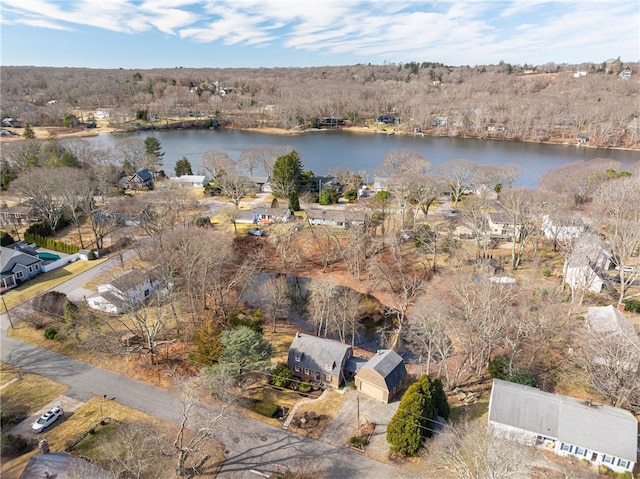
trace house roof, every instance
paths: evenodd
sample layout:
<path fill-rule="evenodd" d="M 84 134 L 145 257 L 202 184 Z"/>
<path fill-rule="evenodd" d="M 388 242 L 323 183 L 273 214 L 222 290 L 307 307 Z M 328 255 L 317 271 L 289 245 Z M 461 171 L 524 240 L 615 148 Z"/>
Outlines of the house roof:
<path fill-rule="evenodd" d="M 204 184 L 209 181 L 207 175 L 183 175 L 178 177 L 171 177 L 170 180 L 171 181 L 187 183 L 191 183 Z"/>
<path fill-rule="evenodd" d="M 39 258 L 8 247 L 0 247 L 0 259 L 1 271 L 3 274 L 11 272 L 16 264 L 27 266 L 42 262 L 43 261 Z"/>
<path fill-rule="evenodd" d="M 349 209 L 335 209 L 311 208 L 306 210 L 308 219 L 312 221 L 314 220 L 331 221 L 341 224 L 345 224 L 349 222 L 365 222 L 365 213 L 361 211 L 356 211 Z"/>
<path fill-rule="evenodd" d="M 332 340 L 317 337 L 306 334 L 297 333 L 290 347 L 288 357 L 288 364 L 291 365 L 299 364 L 302 368 L 307 368 L 312 371 L 330 373 L 334 376 L 339 376 L 344 363 L 347 357 L 351 356 L 351 346 Z M 299 357 L 300 361 L 296 361 L 296 357 Z"/>
<path fill-rule="evenodd" d="M 350 356 L 345 363 L 345 370 L 355 373 L 359 372 L 363 366 L 367 363 L 367 360 L 359 357 L 354 356 Z"/>
<path fill-rule="evenodd" d="M 114 479 L 115 476 L 103 469 L 79 457 L 63 452 L 54 452 L 56 453 L 36 454 L 31 457 L 26 467 L 20 477 L 20 479 L 31 479 L 49 477 L 59 479 L 71 479 L 81 477 L 90 477 L 93 479 Z M 50 474 L 45 477 L 45 473 Z"/>
<path fill-rule="evenodd" d="M 393 390 L 396 386 L 400 385 L 406 374 L 406 369 L 402 357 L 392 350 L 379 350 L 376 355 L 371 358 L 362 368 L 363 369 L 367 368 L 375 370 L 384 380 L 389 390 Z"/>
<path fill-rule="evenodd" d="M 141 270 L 133 270 L 113 280 L 109 284 L 116 289 L 124 293 L 125 292 L 149 280 L 150 278 L 149 272 Z"/>
<path fill-rule="evenodd" d="M 624 337 L 633 345 L 640 349 L 640 339 L 635 331 L 634 327 L 620 311 L 612 305 L 601 307 L 588 307 L 586 318 L 587 325 L 593 332 L 604 335 L 619 335 Z"/>
<path fill-rule="evenodd" d="M 500 380 L 494 378 L 489 407 L 489 422 L 502 424 L 599 452 L 636 462 L 636 448 L 638 423 L 633 415 L 626 410 L 566 396 L 545 392 L 535 388 Z"/>
<path fill-rule="evenodd" d="M 147 169 L 141 169 L 143 170 L 139 170 L 136 174 L 138 177 L 144 181 L 152 180 L 153 178 L 153 174 Z"/>

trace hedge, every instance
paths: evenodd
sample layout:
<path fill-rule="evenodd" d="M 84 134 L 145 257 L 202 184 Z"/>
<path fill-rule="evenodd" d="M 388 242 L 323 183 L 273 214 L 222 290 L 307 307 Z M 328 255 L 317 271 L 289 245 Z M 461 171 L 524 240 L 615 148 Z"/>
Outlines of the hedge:
<path fill-rule="evenodd" d="M 64 253 L 71 254 L 77 253 L 80 249 L 79 245 L 72 244 L 68 244 L 62 241 L 57 241 L 51 238 L 50 238 L 35 234 L 25 233 L 24 238 L 27 243 L 35 243 L 37 246 L 53 250 Z"/>

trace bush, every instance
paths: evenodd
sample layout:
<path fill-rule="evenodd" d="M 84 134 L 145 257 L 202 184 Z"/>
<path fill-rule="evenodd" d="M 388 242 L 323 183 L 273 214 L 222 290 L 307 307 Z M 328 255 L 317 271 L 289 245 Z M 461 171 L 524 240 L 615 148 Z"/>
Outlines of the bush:
<path fill-rule="evenodd" d="M 291 381 L 293 374 L 291 370 L 284 364 L 279 364 L 272 370 L 272 378 L 273 384 L 279 387 L 286 388 L 288 387 Z"/>
<path fill-rule="evenodd" d="M 88 260 L 93 260 L 97 259 L 97 256 L 95 252 L 93 251 L 89 251 L 88 255 Z"/>
<path fill-rule="evenodd" d="M 27 228 L 25 232 L 25 241 L 27 236 L 28 235 L 35 235 L 44 237 L 52 234 L 52 230 L 48 224 L 42 221 L 34 223 Z"/>
<path fill-rule="evenodd" d="M 624 300 L 625 310 L 640 313 L 640 300 L 632 299 L 626 299 L 628 300 Z"/>
<path fill-rule="evenodd" d="M 44 334 L 45 339 L 52 340 L 54 340 L 57 334 L 57 330 L 56 329 L 52 327 L 49 327 L 45 329 Z"/>
<path fill-rule="evenodd" d="M 3 246 L 8 246 L 14 243 L 15 243 L 15 241 L 12 236 L 8 233 L 4 231 L 0 231 L 0 245 Z"/>
<path fill-rule="evenodd" d="M 195 226 L 200 227 L 206 227 L 211 226 L 211 222 L 209 217 L 203 216 L 199 217 L 197 217 L 194 221 Z"/>
<path fill-rule="evenodd" d="M 268 401 L 259 401 L 255 404 L 254 408 L 254 412 L 255 412 L 266 417 L 273 417 L 278 409 L 278 405 L 275 404 Z"/>
<path fill-rule="evenodd" d="M 343 195 L 346 200 L 350 203 L 353 203 L 357 198 L 357 190 L 354 188 L 350 188 L 345 191 Z"/>
<path fill-rule="evenodd" d="M 301 383 L 298 388 L 301 393 L 309 393 L 312 389 L 312 388 L 311 384 L 307 383 Z"/>
<path fill-rule="evenodd" d="M 242 326 L 245 326 L 252 330 L 262 334 L 263 331 L 262 326 L 262 312 L 260 309 L 252 310 L 250 316 L 243 312 L 234 312 L 231 316 L 230 320 L 230 324 L 232 328 L 236 329 Z"/>
<path fill-rule="evenodd" d="M 547 278 L 551 276 L 551 269 L 547 267 L 544 267 L 542 271 L 542 275 Z"/>

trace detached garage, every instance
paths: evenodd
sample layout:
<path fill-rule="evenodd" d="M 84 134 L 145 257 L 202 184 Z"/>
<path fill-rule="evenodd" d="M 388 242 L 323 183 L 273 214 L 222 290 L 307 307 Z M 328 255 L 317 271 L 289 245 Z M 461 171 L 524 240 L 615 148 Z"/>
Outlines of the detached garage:
<path fill-rule="evenodd" d="M 401 388 L 404 379 L 407 373 L 402 357 L 391 350 L 379 350 L 376 355 L 363 365 L 355 377 L 355 383 L 357 390 L 381 402 L 388 403 Z"/>

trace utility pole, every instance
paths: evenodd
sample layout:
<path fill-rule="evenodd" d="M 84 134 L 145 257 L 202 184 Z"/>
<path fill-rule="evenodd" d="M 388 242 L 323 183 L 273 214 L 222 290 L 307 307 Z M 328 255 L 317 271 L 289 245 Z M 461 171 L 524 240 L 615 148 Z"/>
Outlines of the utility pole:
<path fill-rule="evenodd" d="M 357 396 L 357 433 L 359 436 L 360 430 L 360 416 L 359 393 Z"/>
<path fill-rule="evenodd" d="M 14 329 L 14 326 L 11 319 L 10 314 L 5 301 L 4 296 L 0 296 L 2 299 L 3 307 L 4 305 L 5 312 L 10 323 L 11 329 Z"/>

